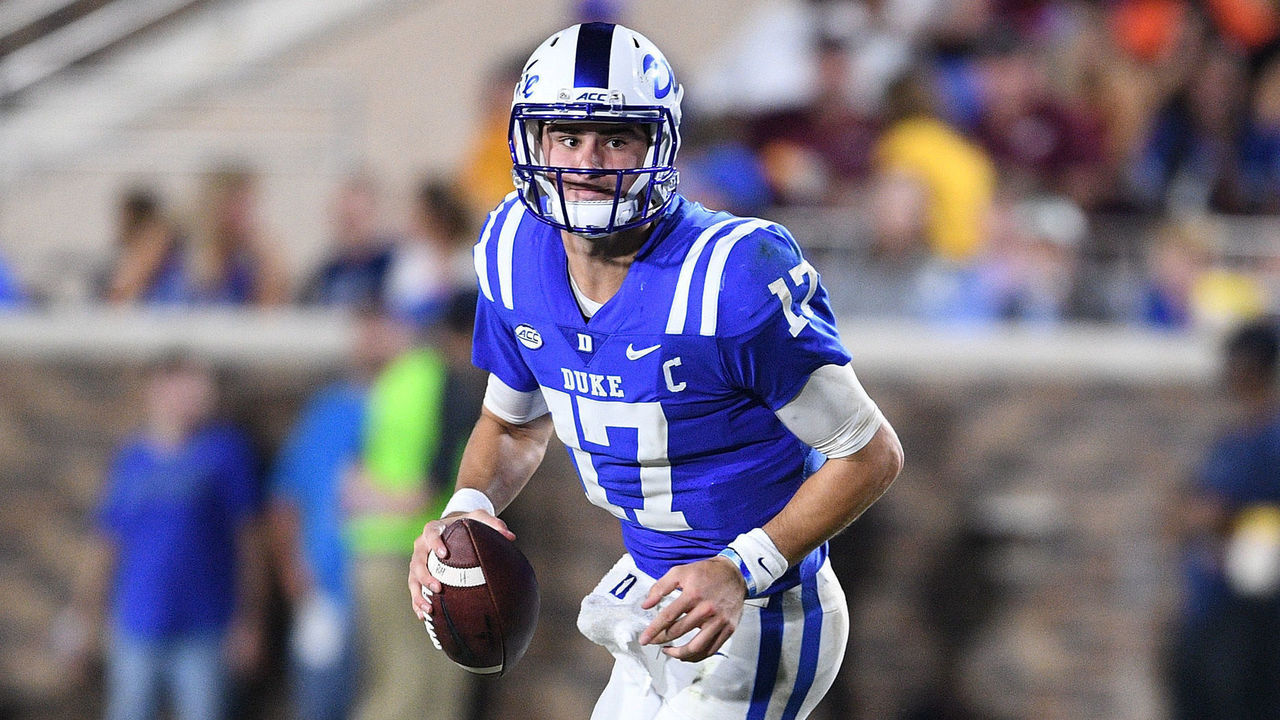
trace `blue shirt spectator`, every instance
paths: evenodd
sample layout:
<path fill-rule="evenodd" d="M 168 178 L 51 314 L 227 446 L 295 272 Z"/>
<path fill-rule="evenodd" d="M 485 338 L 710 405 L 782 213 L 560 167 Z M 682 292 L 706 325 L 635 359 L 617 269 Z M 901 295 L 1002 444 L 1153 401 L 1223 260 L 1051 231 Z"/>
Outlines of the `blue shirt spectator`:
<path fill-rule="evenodd" d="M 286 502 L 296 508 L 299 520 L 300 545 L 304 560 L 318 589 L 349 607 L 350 595 L 347 579 L 347 554 L 342 535 L 343 520 L 341 506 L 342 472 L 359 457 L 368 391 L 366 385 L 350 380 L 340 380 L 321 390 L 310 400 L 282 449 L 271 483 L 271 494 L 274 500 Z"/>
<path fill-rule="evenodd" d="M 237 533 L 259 506 L 251 449 L 244 435 L 230 426 L 214 425 L 196 431 L 177 447 L 163 448 L 141 433 L 125 442 L 112 464 L 99 517 L 100 528 L 115 542 L 117 558 L 111 598 L 114 626 L 135 637 L 154 639 L 186 633 L 223 629 L 231 619 L 236 604 Z"/>
<path fill-rule="evenodd" d="M 301 300 L 304 304 L 353 307 L 373 303 L 382 299 L 393 259 L 394 248 L 398 243 L 397 238 L 378 231 L 378 185 L 370 175 L 358 173 L 347 177 L 337 189 L 331 203 L 332 248 L 315 273 L 311 276 L 302 289 Z"/>
<path fill-rule="evenodd" d="M 389 237 L 375 240 L 375 246 L 363 254 L 352 253 L 333 257 L 323 265 L 309 283 L 303 293 L 302 300 L 306 304 L 353 306 L 375 302 L 382 298 L 389 271 L 392 265 L 394 240 Z"/>
<path fill-rule="evenodd" d="M 384 313 L 368 307 L 359 308 L 346 376 L 316 391 L 307 402 L 284 443 L 271 480 L 269 522 L 279 583 L 290 608 L 289 672 L 294 716 L 322 720 L 344 720 L 350 716 L 360 669 L 358 660 L 355 586 L 357 577 L 353 569 L 346 517 L 352 508 L 351 488 L 364 443 L 368 396 L 373 379 L 388 361 L 400 353 L 410 340 L 410 330 Z"/>

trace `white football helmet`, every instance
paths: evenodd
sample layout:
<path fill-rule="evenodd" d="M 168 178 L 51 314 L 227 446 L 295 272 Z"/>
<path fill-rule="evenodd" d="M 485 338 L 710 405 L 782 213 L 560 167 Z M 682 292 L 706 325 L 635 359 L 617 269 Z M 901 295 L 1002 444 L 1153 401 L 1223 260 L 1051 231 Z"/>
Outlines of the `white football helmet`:
<path fill-rule="evenodd" d="M 549 225 L 592 239 L 651 222 L 670 204 L 679 179 L 674 163 L 679 144 L 680 103 L 683 92 L 662 52 L 642 35 L 620 25 L 588 22 L 562 30 L 544 41 L 529 58 L 514 92 L 509 134 L 514 184 L 527 209 Z M 630 169 L 593 169 L 549 166 L 545 161 L 540 135 L 546 123 L 568 120 L 641 124 L 649 139 L 649 148 L 641 167 Z M 614 199 L 568 202 L 563 191 L 565 175 L 614 176 Z M 629 189 L 625 187 L 628 176 L 636 177 Z"/>

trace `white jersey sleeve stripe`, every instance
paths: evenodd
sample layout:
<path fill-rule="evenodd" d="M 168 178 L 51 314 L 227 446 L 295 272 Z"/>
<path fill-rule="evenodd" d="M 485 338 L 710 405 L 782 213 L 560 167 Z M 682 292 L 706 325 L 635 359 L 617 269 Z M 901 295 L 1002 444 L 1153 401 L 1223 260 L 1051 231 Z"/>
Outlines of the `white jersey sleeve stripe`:
<path fill-rule="evenodd" d="M 694 270 L 708 241 L 728 224 L 739 221 L 739 218 L 732 218 L 714 224 L 703 231 L 691 246 L 683 262 L 678 278 L 665 332 L 669 334 L 682 334 L 687 316 L 690 288 Z"/>
<path fill-rule="evenodd" d="M 497 267 L 499 286 L 503 304 L 508 309 L 513 309 L 513 259 L 515 235 L 527 211 L 523 203 L 517 203 L 512 208 L 505 219 L 499 236 L 497 250 Z"/>
<path fill-rule="evenodd" d="M 700 335 L 711 336 L 716 332 L 718 317 L 719 298 L 723 276 L 729 253 L 738 240 L 754 231 L 772 224 L 768 221 L 755 219 L 738 226 L 730 233 L 716 242 L 711 255 L 703 287 Z"/>
<path fill-rule="evenodd" d="M 800 440 L 828 457 L 845 457 L 858 451 L 869 442 L 884 421 L 883 415 L 861 385 L 850 363 L 840 366 L 832 364 L 820 367 L 811 374 L 804 387 L 792 401 L 775 412 L 779 420 Z"/>
<path fill-rule="evenodd" d="M 542 392 L 538 389 L 526 392 L 519 391 L 509 386 L 494 374 L 489 374 L 483 406 L 500 418 L 513 424 L 520 425 L 527 423 L 547 413 L 548 407 Z"/>
<path fill-rule="evenodd" d="M 497 217 L 504 207 L 502 205 L 490 212 L 481 234 L 479 242 L 473 248 L 473 261 L 481 292 L 487 300 L 492 301 L 493 297 L 489 280 L 487 250 L 493 226 Z"/>

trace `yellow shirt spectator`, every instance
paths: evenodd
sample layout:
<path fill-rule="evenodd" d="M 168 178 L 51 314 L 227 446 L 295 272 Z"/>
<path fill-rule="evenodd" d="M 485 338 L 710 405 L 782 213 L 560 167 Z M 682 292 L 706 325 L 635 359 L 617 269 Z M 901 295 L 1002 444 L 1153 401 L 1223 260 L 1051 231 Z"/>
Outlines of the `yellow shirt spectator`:
<path fill-rule="evenodd" d="M 992 163 L 983 150 L 938 119 L 918 116 L 907 118 L 892 126 L 880 139 L 875 150 L 876 163 L 881 172 L 905 174 L 919 181 L 927 194 L 926 229 L 931 250 L 939 257 L 956 262 L 971 261 L 982 247 L 985 221 L 994 194 L 995 172 Z"/>
<path fill-rule="evenodd" d="M 492 112 L 487 115 L 468 152 L 461 177 L 461 189 L 467 197 L 470 207 L 475 211 L 486 214 L 502 201 L 514 188 L 512 180 L 512 164 L 507 135 L 510 111 L 503 107 L 500 112 Z"/>
<path fill-rule="evenodd" d="M 1241 272 L 1214 266 L 1197 277 L 1191 289 L 1190 303 L 1195 321 L 1200 325 L 1220 329 L 1260 317 L 1266 312 L 1269 304 L 1265 287 L 1256 279 Z"/>

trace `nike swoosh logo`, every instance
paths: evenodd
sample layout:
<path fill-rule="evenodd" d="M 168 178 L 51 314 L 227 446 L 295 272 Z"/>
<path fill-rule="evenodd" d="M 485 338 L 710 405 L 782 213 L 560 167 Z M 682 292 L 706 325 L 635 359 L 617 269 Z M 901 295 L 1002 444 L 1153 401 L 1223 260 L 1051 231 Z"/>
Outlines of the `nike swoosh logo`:
<path fill-rule="evenodd" d="M 766 573 L 772 574 L 771 570 L 767 566 L 764 562 L 763 558 L 757 558 L 757 562 Z"/>
<path fill-rule="evenodd" d="M 625 351 L 626 357 L 630 360 L 637 360 L 655 351 L 661 347 L 660 343 L 653 346 L 637 350 L 629 343 Z"/>

